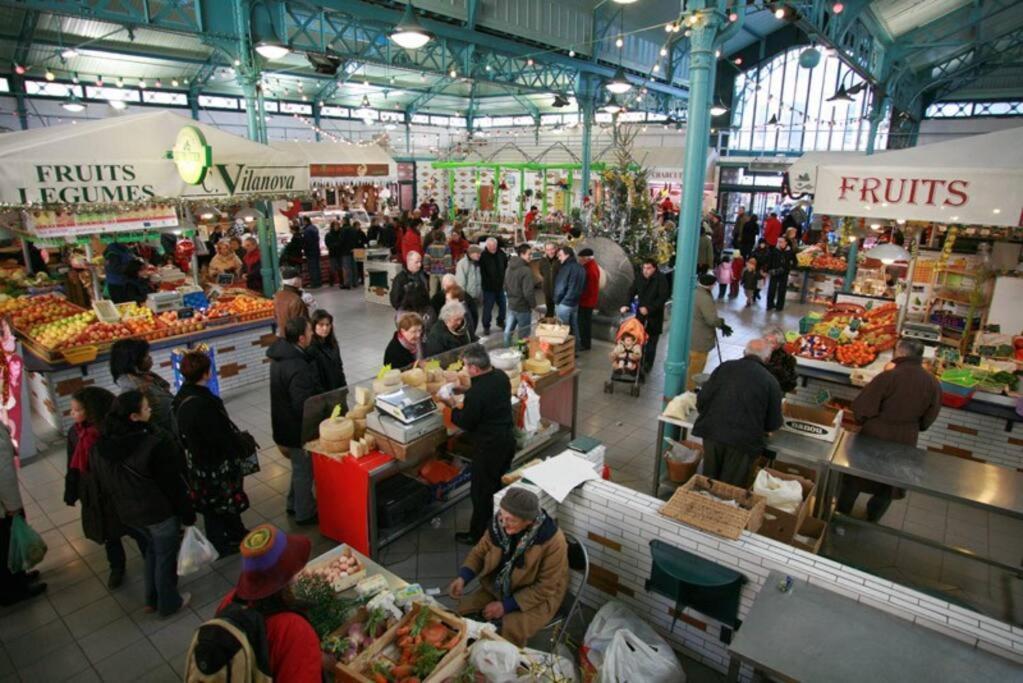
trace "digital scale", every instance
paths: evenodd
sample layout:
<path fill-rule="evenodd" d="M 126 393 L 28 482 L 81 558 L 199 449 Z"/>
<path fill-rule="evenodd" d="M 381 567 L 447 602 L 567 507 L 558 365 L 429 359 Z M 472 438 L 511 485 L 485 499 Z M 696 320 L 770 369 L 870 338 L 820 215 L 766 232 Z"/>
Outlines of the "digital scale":
<path fill-rule="evenodd" d="M 176 291 L 162 291 L 153 293 L 147 296 L 146 306 L 155 313 L 161 313 L 167 311 L 180 309 L 183 305 L 182 294 Z"/>
<path fill-rule="evenodd" d="M 903 326 L 902 336 L 906 338 L 919 340 L 925 342 L 936 343 L 940 341 L 941 335 L 941 326 L 928 323 L 906 321 Z"/>
<path fill-rule="evenodd" d="M 437 407 L 430 394 L 423 390 L 408 386 L 404 386 L 391 393 L 377 395 L 375 401 L 377 410 L 388 415 L 401 422 L 407 424 L 417 421 L 437 412 Z"/>
<path fill-rule="evenodd" d="M 410 423 L 406 423 L 387 414 L 376 411 L 369 413 L 366 418 L 366 426 L 368 430 L 381 434 L 395 442 L 403 444 L 408 444 L 420 438 L 441 430 L 445 429 L 443 418 L 438 410 Z"/>

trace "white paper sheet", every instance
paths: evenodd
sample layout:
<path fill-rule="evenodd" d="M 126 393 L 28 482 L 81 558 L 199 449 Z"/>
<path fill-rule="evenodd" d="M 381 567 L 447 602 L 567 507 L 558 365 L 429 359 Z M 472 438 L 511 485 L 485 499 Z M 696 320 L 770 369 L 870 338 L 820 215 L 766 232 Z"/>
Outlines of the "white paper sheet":
<path fill-rule="evenodd" d="M 586 481 L 599 478 L 591 462 L 568 451 L 527 469 L 523 474 L 523 478 L 537 485 L 556 500 L 560 504 L 574 488 L 582 484 Z"/>

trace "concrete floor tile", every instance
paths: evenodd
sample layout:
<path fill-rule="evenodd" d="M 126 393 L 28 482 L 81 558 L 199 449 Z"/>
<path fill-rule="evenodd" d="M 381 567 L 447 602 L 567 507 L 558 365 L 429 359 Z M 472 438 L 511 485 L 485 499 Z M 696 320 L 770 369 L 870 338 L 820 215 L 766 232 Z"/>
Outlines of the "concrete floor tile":
<path fill-rule="evenodd" d="M 10 607 L 0 608 L 0 640 L 6 645 L 23 635 L 59 619 L 59 615 L 47 599 L 40 597 Z"/>
<path fill-rule="evenodd" d="M 164 659 L 152 644 L 147 640 L 143 639 L 133 644 L 129 647 L 116 652 L 95 664 L 95 668 L 105 683 L 111 683 L 130 682 L 148 680 L 145 674 L 160 666 L 165 665 Z"/>
<path fill-rule="evenodd" d="M 18 671 L 23 681 L 41 681 L 91 680 L 87 678 L 76 679 L 80 675 L 84 676 L 95 675 L 89 661 L 77 643 L 71 642 L 33 661 L 31 665 Z"/>
<path fill-rule="evenodd" d="M 116 653 L 119 653 L 132 646 L 132 651 L 144 641 L 145 637 L 143 633 L 131 618 L 125 616 L 111 623 L 83 638 L 79 642 L 90 661 L 96 666 L 102 677 L 106 679 L 105 672 L 97 666 L 103 662 L 107 662 L 107 669 L 113 668 L 109 658 Z"/>
<path fill-rule="evenodd" d="M 62 621 L 55 620 L 26 633 L 5 643 L 8 654 L 15 667 L 19 670 L 33 665 L 49 654 L 73 642 L 73 636 Z"/>
<path fill-rule="evenodd" d="M 108 595 L 82 608 L 63 617 L 64 622 L 74 637 L 79 639 L 112 622 L 125 616 L 125 612 L 118 602 L 112 597 Z"/>
<path fill-rule="evenodd" d="M 186 610 L 184 615 L 179 619 L 161 629 L 150 634 L 148 638 L 165 659 L 169 659 L 183 653 L 191 642 L 194 633 L 203 622 L 190 610 Z"/>
<path fill-rule="evenodd" d="M 60 591 L 47 591 L 47 598 L 59 615 L 68 615 L 100 599 L 109 595 L 105 582 L 94 576 L 73 586 Z"/>

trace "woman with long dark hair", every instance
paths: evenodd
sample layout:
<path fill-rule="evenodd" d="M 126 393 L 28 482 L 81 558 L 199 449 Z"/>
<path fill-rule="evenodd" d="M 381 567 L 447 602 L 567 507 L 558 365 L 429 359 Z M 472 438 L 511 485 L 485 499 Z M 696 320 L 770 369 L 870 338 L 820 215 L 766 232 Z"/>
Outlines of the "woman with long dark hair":
<path fill-rule="evenodd" d="M 172 434 L 176 432 L 174 427 L 172 406 L 173 396 L 168 382 L 152 371 L 153 360 L 150 354 L 150 345 L 145 339 L 121 339 L 113 343 L 110 354 L 110 372 L 118 389 L 121 393 L 132 390 L 141 391 L 147 395 L 152 412 L 152 423 Z"/>
<path fill-rule="evenodd" d="M 100 429 L 115 399 L 112 393 L 100 387 L 85 387 L 72 395 L 70 412 L 74 423 L 67 436 L 67 455 L 68 459 L 64 498 L 66 504 L 73 507 L 79 500 L 82 505 L 81 522 L 85 537 L 104 546 L 110 570 L 107 586 L 116 590 L 123 582 L 126 564 L 126 555 L 120 538 L 126 534 L 134 538 L 142 555 L 146 554 L 146 539 L 142 534 L 121 524 L 111 499 L 100 494 L 98 484 L 90 466 L 90 460 L 95 444 L 100 440 Z"/>
<path fill-rule="evenodd" d="M 327 391 L 335 390 L 347 386 L 344 370 L 339 347 L 335 334 L 332 315 L 323 309 L 319 309 L 314 312 L 311 320 L 314 334 L 312 342 L 307 350 L 308 355 L 315 360 L 320 379 L 321 386 Z"/>
<path fill-rule="evenodd" d="M 244 489 L 243 463 L 249 455 L 241 432 L 231 420 L 222 400 L 206 387 L 211 375 L 211 362 L 207 354 L 200 351 L 190 351 L 181 360 L 181 372 L 185 381 L 174 400 L 178 435 L 186 449 L 187 477 L 193 507 L 203 514 L 207 537 L 222 557 L 238 552 L 238 545 L 247 532 L 240 516 L 250 505 Z"/>
<path fill-rule="evenodd" d="M 173 436 L 150 424 L 152 411 L 145 393 L 132 389 L 117 397 L 107 415 L 90 464 L 97 478 L 101 495 L 112 499 L 119 519 L 145 537 L 147 545 L 145 557 L 145 611 L 167 616 L 176 612 L 189 603 L 191 595 L 178 593 L 176 564 L 181 541 L 181 525 L 192 526 L 196 520 L 185 481 L 185 460 Z"/>

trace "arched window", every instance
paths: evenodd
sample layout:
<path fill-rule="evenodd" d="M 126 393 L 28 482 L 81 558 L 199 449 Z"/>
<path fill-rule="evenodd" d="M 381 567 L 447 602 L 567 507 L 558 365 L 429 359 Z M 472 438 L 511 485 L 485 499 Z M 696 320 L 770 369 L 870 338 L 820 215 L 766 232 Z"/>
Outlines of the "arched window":
<path fill-rule="evenodd" d="M 866 148 L 869 129 L 869 116 L 872 94 L 861 78 L 830 50 L 817 48 L 821 57 L 815 67 L 808 68 L 800 64 L 800 55 L 810 47 L 798 46 L 779 54 L 765 63 L 736 75 L 729 149 L 730 153 L 745 151 L 803 152 L 816 150 L 861 151 Z M 887 140 L 888 119 L 886 115 L 879 127 L 875 148 L 884 149 Z M 833 99 L 843 87 L 845 91 L 853 90 L 849 100 Z"/>

